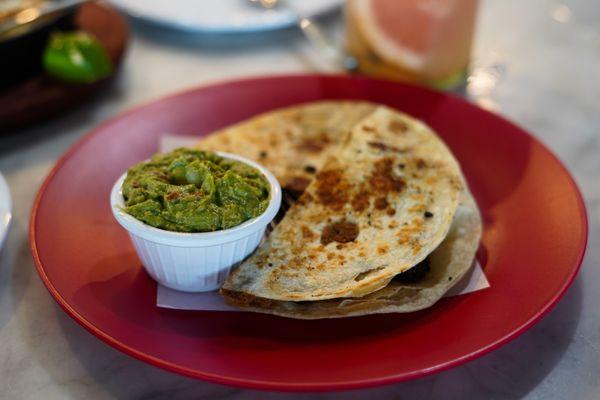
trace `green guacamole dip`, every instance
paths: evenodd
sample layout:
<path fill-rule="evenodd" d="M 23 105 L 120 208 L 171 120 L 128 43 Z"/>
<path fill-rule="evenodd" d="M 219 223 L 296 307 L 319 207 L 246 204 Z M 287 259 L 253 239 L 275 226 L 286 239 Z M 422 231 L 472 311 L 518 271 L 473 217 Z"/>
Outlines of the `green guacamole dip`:
<path fill-rule="evenodd" d="M 207 232 L 230 228 L 240 224 L 263 213 L 268 206 L 270 189 L 267 180 L 258 170 L 241 162 L 226 159 L 214 153 L 181 148 L 168 153 L 155 155 L 148 161 L 140 163 L 128 170 L 122 189 L 125 202 L 124 211 L 141 221 L 156 228 L 180 232 Z"/>

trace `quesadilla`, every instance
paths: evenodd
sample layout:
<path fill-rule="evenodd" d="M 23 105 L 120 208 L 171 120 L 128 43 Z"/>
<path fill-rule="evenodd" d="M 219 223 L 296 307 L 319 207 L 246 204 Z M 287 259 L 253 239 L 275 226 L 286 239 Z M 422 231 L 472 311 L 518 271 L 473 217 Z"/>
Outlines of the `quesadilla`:
<path fill-rule="evenodd" d="M 469 192 L 457 162 L 438 136 L 421 122 L 385 107 L 371 103 L 326 101 L 299 105 L 269 112 L 211 135 L 201 141 L 197 147 L 208 150 L 234 152 L 255 160 L 270 169 L 282 184 L 284 192 L 295 194 L 296 200 L 264 244 L 229 277 L 221 291 L 227 302 L 245 310 L 303 319 L 329 318 L 380 313 L 410 312 L 431 306 L 470 269 L 481 233 L 481 222 L 477 206 Z"/>
<path fill-rule="evenodd" d="M 469 192 L 465 189 L 461 196 L 461 200 L 448 234 L 442 243 L 420 264 L 395 277 L 382 289 L 362 297 L 311 301 L 280 301 L 257 297 L 243 292 L 221 289 L 228 303 L 245 310 L 299 319 L 337 318 L 372 314 L 413 312 L 430 307 L 435 303 L 467 273 L 472 266 L 481 233 L 481 221 L 477 206 Z M 421 269 L 416 274 L 411 271 Z"/>
<path fill-rule="evenodd" d="M 224 286 L 228 290 L 237 291 L 268 299 L 301 301 L 362 296 L 385 287 L 393 277 L 419 263 L 440 244 L 449 230 L 463 186 L 459 165 L 444 144 L 428 127 L 414 119 L 385 107 L 380 107 L 355 125 L 345 143 L 333 153 L 296 203 L 292 206 L 264 244 L 229 277 Z"/>

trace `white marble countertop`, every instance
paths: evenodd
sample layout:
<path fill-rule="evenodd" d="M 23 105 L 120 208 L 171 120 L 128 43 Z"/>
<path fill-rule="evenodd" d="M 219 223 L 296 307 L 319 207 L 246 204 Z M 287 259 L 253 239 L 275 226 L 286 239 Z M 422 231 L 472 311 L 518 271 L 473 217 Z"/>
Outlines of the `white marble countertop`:
<path fill-rule="evenodd" d="M 130 358 L 94 338 L 61 311 L 44 288 L 35 271 L 26 239 L 30 207 L 39 185 L 58 157 L 74 142 L 98 123 L 132 106 L 182 88 L 249 75 L 326 70 L 295 31 L 244 37 L 236 45 L 229 41 L 186 40 L 178 35 L 154 33 L 139 26 L 135 31 L 123 71 L 113 86 L 100 98 L 69 115 L 9 137 L 0 137 L 0 170 L 7 179 L 14 198 L 14 221 L 4 250 L 0 256 L 0 399 L 215 399 L 336 398 L 503 399 L 600 399 L 600 243 L 600 76 L 600 3 L 593 0 L 565 0 L 564 5 L 551 0 L 483 0 L 474 58 L 474 76 L 469 89 L 472 98 L 482 106 L 495 109 L 530 130 L 558 154 L 577 179 L 587 202 L 591 229 L 587 255 L 579 277 L 557 307 L 536 326 L 506 346 L 464 366 L 416 381 L 352 392 L 316 394 L 283 394 L 258 392 L 220 386 L 174 375 Z M 339 21 L 336 16 L 326 19 L 335 26 Z"/>

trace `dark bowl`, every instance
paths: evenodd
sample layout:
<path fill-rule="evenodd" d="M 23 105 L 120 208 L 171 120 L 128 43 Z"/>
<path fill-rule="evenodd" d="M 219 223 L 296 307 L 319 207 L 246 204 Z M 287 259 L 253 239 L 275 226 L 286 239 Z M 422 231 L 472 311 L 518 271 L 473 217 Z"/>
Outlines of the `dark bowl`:
<path fill-rule="evenodd" d="M 43 18 L 19 28 L 20 32 L 8 35 L 4 38 L 0 37 L 0 81 L 0 90 L 19 83 L 33 76 L 40 74 L 43 70 L 42 55 L 47 44 L 51 33 L 57 30 L 70 30 L 74 29 L 74 9 L 60 14 Z"/>
<path fill-rule="evenodd" d="M 126 20 L 121 14 L 104 2 L 87 2 L 78 7 L 70 16 L 63 16 L 45 29 L 45 36 L 40 32 L 37 37 L 41 37 L 41 44 L 35 52 L 32 45 L 20 43 L 26 54 L 31 56 L 30 62 L 24 63 L 25 57 L 16 57 L 9 59 L 10 63 L 5 63 L 5 53 L 0 54 L 0 76 L 8 87 L 0 88 L 0 136 L 7 133 L 15 132 L 20 128 L 64 114 L 77 107 L 85 104 L 85 100 L 100 92 L 111 80 L 111 76 L 93 83 L 72 84 L 55 79 L 44 73 L 41 61 L 44 47 L 49 35 L 55 30 L 79 30 L 87 32 L 97 38 L 106 51 L 109 58 L 117 70 L 122 61 L 128 39 L 129 30 Z M 29 68 L 27 75 L 19 69 L 25 69 L 25 63 Z M 12 74 L 7 71 L 17 69 Z M 19 39 L 25 40 L 25 36 Z"/>

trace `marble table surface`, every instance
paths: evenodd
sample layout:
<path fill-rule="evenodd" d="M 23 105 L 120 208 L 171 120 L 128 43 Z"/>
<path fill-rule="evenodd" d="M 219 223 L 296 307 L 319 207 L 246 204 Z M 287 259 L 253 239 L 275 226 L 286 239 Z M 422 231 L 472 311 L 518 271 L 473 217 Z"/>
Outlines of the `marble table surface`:
<path fill-rule="evenodd" d="M 294 29 L 273 34 L 227 38 L 187 37 L 136 25 L 126 61 L 118 80 L 101 97 L 73 113 L 43 125 L 0 138 L 0 170 L 7 178 L 14 200 L 14 221 L 4 250 L 0 256 L 0 399 L 278 399 L 282 398 L 301 399 L 398 399 L 405 398 L 434 399 L 600 399 L 600 193 L 600 76 L 600 3 L 593 0 L 566 0 L 562 4 L 552 0 L 483 0 L 473 61 L 473 72 L 466 94 L 483 107 L 495 110 L 524 126 L 554 150 L 573 173 L 585 197 L 589 213 L 590 233 L 588 252 L 580 274 L 560 304 L 535 327 L 497 351 L 455 369 L 412 382 L 349 392 L 310 394 L 283 394 L 244 390 L 202 382 L 169 373 L 130 358 L 94 338 L 62 312 L 44 288 L 35 271 L 28 248 L 27 230 L 30 208 L 39 185 L 59 156 L 76 140 L 105 119 L 142 102 L 186 87 L 249 75 L 332 70 L 322 64 Z M 339 15 L 324 19 L 339 33 Z"/>

